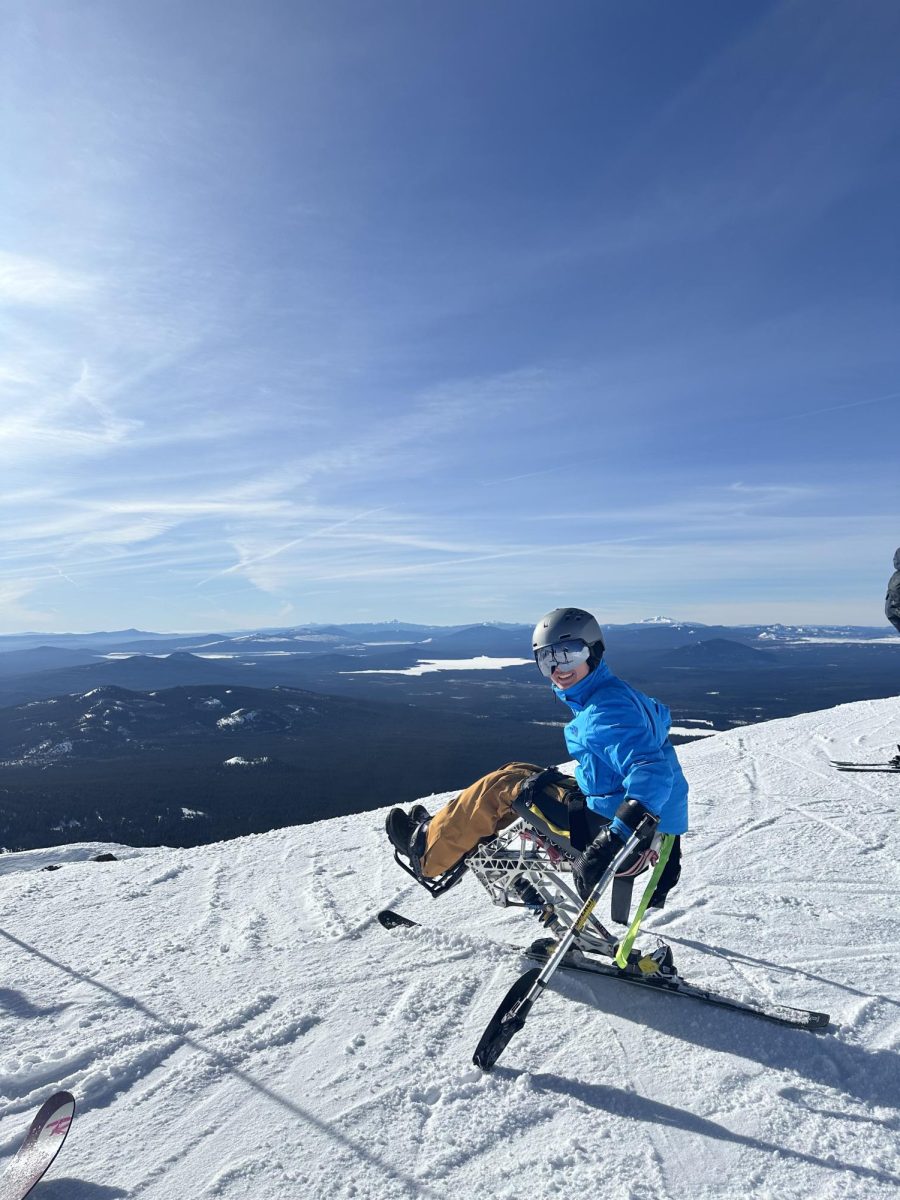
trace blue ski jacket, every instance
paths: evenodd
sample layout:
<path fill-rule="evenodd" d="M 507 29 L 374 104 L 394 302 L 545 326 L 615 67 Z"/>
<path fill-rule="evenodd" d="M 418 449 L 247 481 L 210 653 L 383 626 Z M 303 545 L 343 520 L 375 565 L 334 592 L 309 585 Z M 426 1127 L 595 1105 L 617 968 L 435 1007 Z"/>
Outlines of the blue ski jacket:
<path fill-rule="evenodd" d="M 570 708 L 575 717 L 564 727 L 567 748 L 577 763 L 575 778 L 591 809 L 610 819 L 626 796 L 634 798 L 659 817 L 659 833 L 683 834 L 688 828 L 688 785 L 668 736 L 672 716 L 666 705 L 636 690 L 613 674 L 604 661 L 582 680 L 566 690 L 553 687 L 554 692 Z"/>

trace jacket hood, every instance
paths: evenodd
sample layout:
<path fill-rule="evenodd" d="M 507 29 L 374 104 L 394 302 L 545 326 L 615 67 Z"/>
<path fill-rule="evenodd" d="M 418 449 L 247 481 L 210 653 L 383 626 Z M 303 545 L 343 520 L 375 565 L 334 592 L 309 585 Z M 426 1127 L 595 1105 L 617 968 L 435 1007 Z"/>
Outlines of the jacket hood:
<path fill-rule="evenodd" d="M 895 570 L 900 571 L 900 548 L 898 548 L 895 553 L 893 563 Z"/>

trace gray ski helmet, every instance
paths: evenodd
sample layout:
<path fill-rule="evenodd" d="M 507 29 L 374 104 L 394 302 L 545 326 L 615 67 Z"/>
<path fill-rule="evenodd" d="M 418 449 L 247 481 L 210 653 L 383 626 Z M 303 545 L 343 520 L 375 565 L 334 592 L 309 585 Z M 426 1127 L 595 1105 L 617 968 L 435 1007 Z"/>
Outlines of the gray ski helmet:
<path fill-rule="evenodd" d="M 591 648 L 591 654 L 587 664 L 592 671 L 601 661 L 605 648 L 602 631 L 596 619 L 585 610 L 570 607 L 554 609 L 543 616 L 534 628 L 532 643 L 534 656 L 537 662 L 537 650 L 555 643 L 573 639 L 583 640 Z"/>

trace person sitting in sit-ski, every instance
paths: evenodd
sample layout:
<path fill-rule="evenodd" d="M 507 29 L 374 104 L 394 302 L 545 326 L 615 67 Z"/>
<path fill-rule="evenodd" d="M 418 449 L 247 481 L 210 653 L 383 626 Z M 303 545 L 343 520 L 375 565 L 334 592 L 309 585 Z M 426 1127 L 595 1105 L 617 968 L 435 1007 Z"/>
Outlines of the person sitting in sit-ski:
<path fill-rule="evenodd" d="M 646 814 L 656 818 L 655 833 L 674 835 L 670 854 L 649 905 L 659 908 L 680 876 L 680 836 L 688 827 L 688 785 L 668 736 L 672 716 L 666 706 L 617 678 L 603 660 L 605 648 L 601 627 L 590 613 L 573 607 L 552 610 L 538 622 L 533 634 L 533 653 L 540 671 L 574 715 L 565 728 L 566 747 L 577 763 L 574 779 L 530 763 L 512 762 L 476 781 L 432 817 L 422 805 L 390 810 L 385 829 L 393 846 L 419 881 L 434 891 L 433 882 L 462 871 L 464 858 L 484 839 L 489 839 L 518 818 L 512 807 L 522 792 L 537 789 L 540 813 L 561 812 L 570 819 L 572 848 L 579 849 L 575 834 L 576 824 L 591 833 L 572 863 L 577 892 L 585 900 Z M 633 861 L 619 868 L 621 874 L 636 870 Z"/>

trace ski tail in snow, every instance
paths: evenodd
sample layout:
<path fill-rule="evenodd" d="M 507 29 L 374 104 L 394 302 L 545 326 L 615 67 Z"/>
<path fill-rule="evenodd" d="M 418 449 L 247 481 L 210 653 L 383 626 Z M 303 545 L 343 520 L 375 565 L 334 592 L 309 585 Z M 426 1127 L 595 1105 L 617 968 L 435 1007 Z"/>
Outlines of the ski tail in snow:
<path fill-rule="evenodd" d="M 53 1095 L 43 1104 L 35 1117 L 25 1138 L 0 1180 L 0 1200 L 23 1200 L 43 1176 L 54 1160 L 65 1140 L 75 1112 L 75 1099 L 68 1091 L 60 1091 Z"/>

